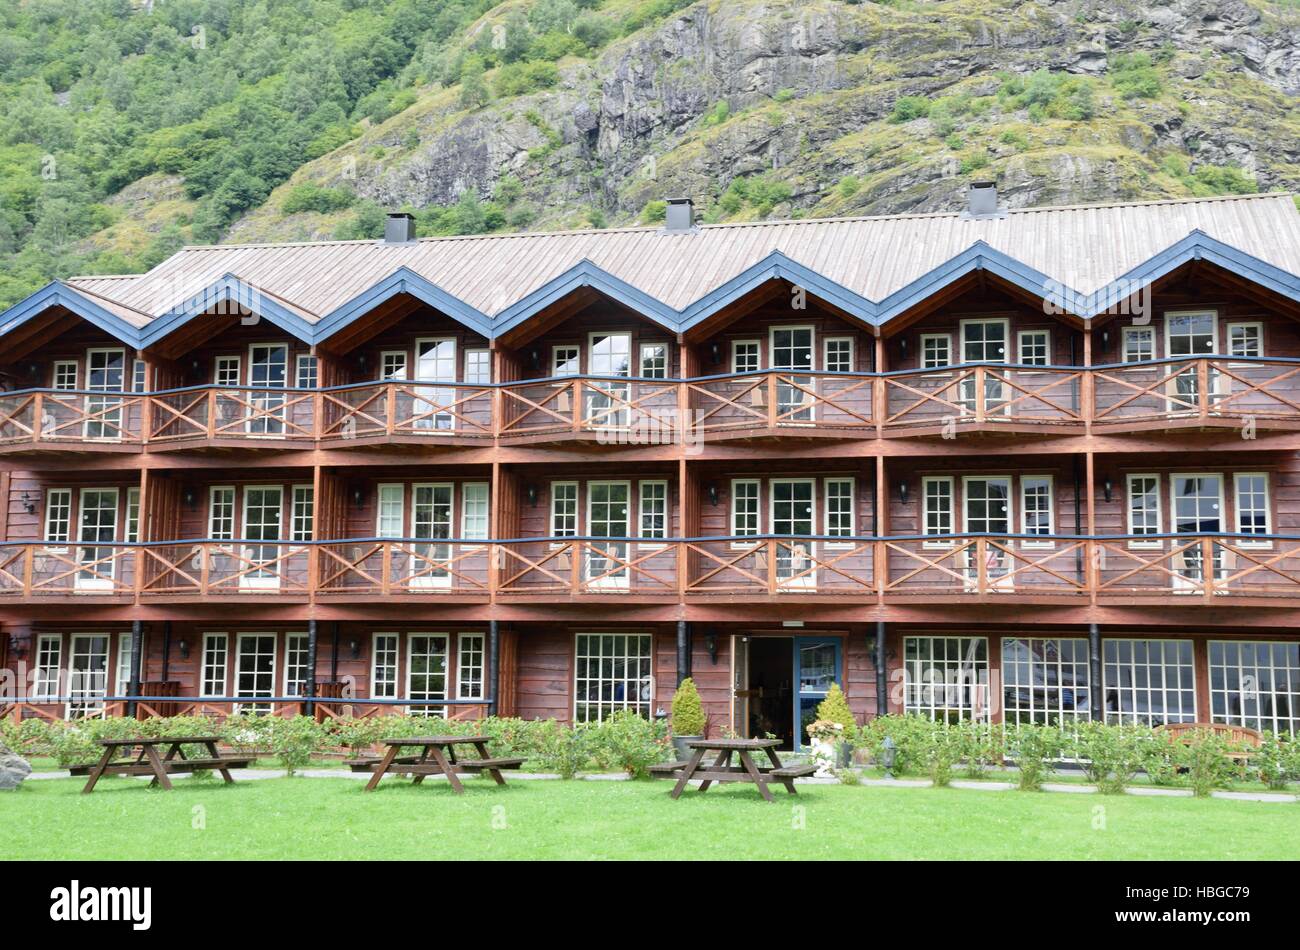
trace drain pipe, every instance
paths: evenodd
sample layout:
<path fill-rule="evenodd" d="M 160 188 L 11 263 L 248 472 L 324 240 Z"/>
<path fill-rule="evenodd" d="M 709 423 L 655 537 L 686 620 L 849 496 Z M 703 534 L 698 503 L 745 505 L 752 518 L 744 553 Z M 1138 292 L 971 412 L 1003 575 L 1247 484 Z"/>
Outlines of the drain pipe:
<path fill-rule="evenodd" d="M 1092 721 L 1101 721 L 1103 717 L 1103 708 L 1101 687 L 1102 677 L 1101 642 L 1099 625 L 1095 622 L 1089 624 L 1089 660 L 1091 688 L 1090 693 L 1090 712 Z"/>
<path fill-rule="evenodd" d="M 680 686 L 683 680 L 691 676 L 691 639 L 689 623 L 680 619 L 677 623 L 676 639 L 677 659 L 677 686 Z"/>
<path fill-rule="evenodd" d="M 888 680 L 886 667 L 887 661 L 887 625 L 885 621 L 876 621 L 875 664 L 877 700 L 877 716 L 887 716 L 889 711 L 888 696 Z"/>
<path fill-rule="evenodd" d="M 488 632 L 491 677 L 489 687 L 488 716 L 496 716 L 498 707 L 500 682 L 500 655 L 499 624 L 498 620 L 490 620 Z"/>

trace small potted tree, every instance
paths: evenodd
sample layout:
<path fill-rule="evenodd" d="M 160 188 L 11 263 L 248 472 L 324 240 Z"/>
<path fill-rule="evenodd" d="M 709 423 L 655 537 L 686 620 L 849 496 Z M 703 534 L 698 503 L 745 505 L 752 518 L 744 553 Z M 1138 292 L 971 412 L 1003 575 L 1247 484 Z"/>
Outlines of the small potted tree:
<path fill-rule="evenodd" d="M 689 756 L 690 750 L 686 743 L 703 739 L 706 728 L 706 718 L 698 692 L 692 678 L 687 677 L 683 680 L 675 692 L 671 703 L 671 720 L 672 740 L 678 760 L 686 760 Z"/>
<path fill-rule="evenodd" d="M 821 756 L 827 759 L 822 771 L 827 771 L 832 767 L 845 768 L 849 766 L 856 723 L 839 683 L 832 683 L 827 695 L 818 706 L 816 725 L 820 725 L 817 736 L 813 736 L 813 728 L 809 726 L 809 733 L 814 745 L 814 757 L 822 761 L 818 756 L 818 744 L 821 744 Z M 826 724 L 831 724 L 839 728 L 828 728 Z"/>

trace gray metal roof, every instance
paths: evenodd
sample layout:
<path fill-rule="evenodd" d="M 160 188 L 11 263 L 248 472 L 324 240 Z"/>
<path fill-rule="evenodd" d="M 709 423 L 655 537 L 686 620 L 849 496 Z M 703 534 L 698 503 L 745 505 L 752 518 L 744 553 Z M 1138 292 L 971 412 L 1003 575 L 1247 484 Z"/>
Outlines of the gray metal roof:
<path fill-rule="evenodd" d="M 404 266 L 487 316 L 493 316 L 585 260 L 674 309 L 681 310 L 776 251 L 871 301 L 881 300 L 980 241 L 1072 289 L 1087 295 L 1126 273 L 1197 230 L 1294 275 L 1300 273 L 1300 216 L 1289 193 L 1015 210 L 997 219 L 973 220 L 954 213 L 705 225 L 687 233 L 666 233 L 658 227 L 422 239 L 406 244 L 360 241 L 187 247 L 144 275 L 75 278 L 67 282 L 138 327 L 230 274 L 271 296 L 312 324 Z"/>

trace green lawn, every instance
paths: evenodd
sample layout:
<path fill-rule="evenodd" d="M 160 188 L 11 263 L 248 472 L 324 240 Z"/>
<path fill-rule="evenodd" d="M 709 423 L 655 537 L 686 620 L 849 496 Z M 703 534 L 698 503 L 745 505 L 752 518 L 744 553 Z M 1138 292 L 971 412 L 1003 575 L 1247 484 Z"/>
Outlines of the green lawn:
<path fill-rule="evenodd" d="M 417 788 L 400 779 L 367 795 L 359 781 L 344 779 L 266 779 L 225 786 L 217 780 L 178 779 L 174 792 L 152 791 L 137 779 L 105 779 L 91 796 L 80 796 L 81 779 L 28 781 L 17 793 L 0 793 L 0 859 L 475 858 L 499 859 L 828 858 L 1293 859 L 1300 805 L 1216 800 L 824 785 L 801 786 L 799 794 L 767 805 L 752 788 L 729 786 L 670 800 L 668 782 L 516 781 L 501 789 L 484 779 L 471 779 L 462 798 L 438 781 Z"/>

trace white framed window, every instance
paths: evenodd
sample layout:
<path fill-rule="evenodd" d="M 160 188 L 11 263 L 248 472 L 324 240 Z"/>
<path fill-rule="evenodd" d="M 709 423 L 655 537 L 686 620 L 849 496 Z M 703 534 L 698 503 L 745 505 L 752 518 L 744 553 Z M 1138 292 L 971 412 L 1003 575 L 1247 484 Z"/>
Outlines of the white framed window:
<path fill-rule="evenodd" d="M 69 718 L 102 716 L 104 712 L 103 696 L 107 695 L 109 666 L 110 640 L 108 634 L 73 634 L 70 639 L 67 697 L 65 716 Z"/>
<path fill-rule="evenodd" d="M 406 698 L 410 700 L 445 700 L 447 694 L 448 634 L 413 633 L 408 635 L 407 646 L 407 685 Z M 437 717 L 446 715 L 446 706 L 419 705 L 410 707 L 407 713 L 412 716 Z"/>
<path fill-rule="evenodd" d="M 1165 312 L 1165 333 L 1166 355 L 1172 358 L 1204 356 L 1218 352 L 1217 335 L 1217 311 L 1189 311 Z"/>
<path fill-rule="evenodd" d="M 468 540 L 486 540 L 489 536 L 489 515 L 490 499 L 489 484 L 485 482 L 466 482 L 462 486 L 461 527 L 461 538 Z"/>
<path fill-rule="evenodd" d="M 485 660 L 484 637 L 482 633 L 462 633 L 458 635 L 457 650 L 457 688 L 456 699 L 483 699 L 485 695 L 484 688 L 484 678 Z"/>
<path fill-rule="evenodd" d="M 201 695 L 207 697 L 225 696 L 227 687 L 228 655 L 228 645 L 229 639 L 227 633 L 204 633 L 202 647 L 200 686 Z"/>
<path fill-rule="evenodd" d="M 1268 535 L 1272 533 L 1271 509 L 1268 474 L 1259 472 L 1233 473 L 1236 520 L 1236 532 L 1245 535 Z M 1270 547 L 1272 542 L 1262 539 L 1258 541 L 1238 542 L 1249 546 Z"/>
<path fill-rule="evenodd" d="M 1300 731 L 1300 642 L 1240 641 L 1211 641 L 1208 645 L 1211 707 L 1212 722 L 1294 735 Z"/>
<path fill-rule="evenodd" d="M 70 539 L 70 530 L 72 499 L 72 490 L 64 488 L 52 488 L 47 490 L 46 497 L 44 539 L 48 545 L 65 545 Z"/>
<path fill-rule="evenodd" d="M 1024 476 L 1020 477 L 1021 513 L 1021 534 L 1042 536 L 1048 540 L 1054 533 L 1054 502 L 1053 477 L 1049 475 L 1043 476 Z M 1049 540 L 1023 542 L 1022 547 L 1051 547 L 1053 542 Z"/>
<path fill-rule="evenodd" d="M 1090 715 L 1089 642 L 1083 638 L 1023 638 L 1005 637 L 1002 642 L 1003 722 L 1009 726 L 1025 724 L 1067 724 L 1088 719 Z"/>
<path fill-rule="evenodd" d="M 950 476 L 927 476 L 922 478 L 922 504 L 923 510 L 922 535 L 951 535 L 954 530 L 954 520 L 955 502 L 954 479 Z M 925 542 L 928 547 L 948 545 L 952 542 Z"/>
<path fill-rule="evenodd" d="M 1009 334 L 1009 321 L 1005 318 L 973 318 L 959 321 L 962 363 L 1008 363 Z"/>
<path fill-rule="evenodd" d="M 119 696 L 128 695 L 130 683 L 132 644 L 132 637 L 130 633 L 124 632 L 118 634 L 118 647 L 117 651 L 114 683 L 112 695 Z"/>
<path fill-rule="evenodd" d="M 372 637 L 372 655 L 370 685 L 372 698 L 387 699 L 397 698 L 399 638 L 397 633 L 375 633 Z"/>
<path fill-rule="evenodd" d="M 134 359 L 132 365 L 132 391 L 136 393 L 142 393 L 147 392 L 149 387 L 148 380 L 148 365 L 146 361 L 142 359 Z"/>
<path fill-rule="evenodd" d="M 305 696 L 305 684 L 310 675 L 309 658 L 309 646 L 307 634 L 297 633 L 290 633 L 285 636 L 284 696 Z"/>
<path fill-rule="evenodd" d="M 760 342 L 756 340 L 733 340 L 731 346 L 731 373 L 746 373 L 759 372 L 761 365 L 761 357 Z"/>
<path fill-rule="evenodd" d="M 644 480 L 639 483 L 639 536 L 644 539 L 666 539 L 668 531 L 668 486 L 666 480 Z"/>
<path fill-rule="evenodd" d="M 1023 365 L 1038 366 L 1046 366 L 1051 364 L 1051 340 L 1050 331 L 1046 329 L 1020 330 L 1017 336 L 1018 352 L 1018 362 Z"/>
<path fill-rule="evenodd" d="M 575 637 L 575 689 L 574 722 L 600 722 L 619 710 L 630 709 L 649 719 L 652 709 L 653 687 L 653 638 L 650 634 L 578 633 Z"/>
<path fill-rule="evenodd" d="M 126 494 L 126 517 L 124 538 L 125 542 L 138 542 L 140 538 L 140 488 L 128 488 Z"/>
<path fill-rule="evenodd" d="M 824 479 L 825 509 L 824 533 L 828 536 L 849 538 L 855 536 L 855 479 L 851 477 L 829 477 Z M 851 547 L 853 542 L 827 542 L 827 547 Z"/>
<path fill-rule="evenodd" d="M 828 372 L 852 372 L 855 365 L 855 340 L 850 337 L 826 337 L 823 342 L 823 369 Z"/>
<path fill-rule="evenodd" d="M 921 368 L 926 369 L 944 368 L 951 365 L 951 336 L 947 334 L 920 334 Z"/>
<path fill-rule="evenodd" d="M 581 348 L 576 345 L 561 345 L 552 347 L 552 365 L 551 376 L 556 377 L 580 375 L 581 370 Z"/>
<path fill-rule="evenodd" d="M 1263 357 L 1263 322 L 1237 322 L 1226 325 L 1230 355 L 1241 357 Z"/>
<path fill-rule="evenodd" d="M 236 638 L 235 675 L 235 696 L 254 702 L 242 702 L 235 707 L 238 713 L 269 714 L 273 708 L 266 700 L 275 695 L 275 673 L 277 658 L 277 636 L 272 633 L 239 633 Z"/>
<path fill-rule="evenodd" d="M 223 387 L 236 387 L 240 385 L 241 379 L 241 357 L 232 355 L 230 356 L 219 356 L 214 359 L 214 376 L 213 381 L 216 386 Z"/>
<path fill-rule="evenodd" d="M 968 719 L 988 720 L 990 710 L 988 642 L 986 637 L 917 636 L 904 638 L 904 712 L 950 723 Z"/>
<path fill-rule="evenodd" d="M 640 367 L 639 374 L 642 378 L 651 379 L 666 379 L 668 374 L 668 346 L 664 343 L 649 343 L 640 345 Z"/>
<path fill-rule="evenodd" d="M 492 377 L 491 355 L 489 349 L 477 348 L 464 350 L 465 367 L 464 374 L 465 382 L 470 385 L 481 386 L 490 385 Z"/>
<path fill-rule="evenodd" d="M 1122 329 L 1122 363 L 1132 363 L 1150 361 L 1156 359 L 1155 346 L 1155 332 L 1153 326 L 1129 326 Z"/>
<path fill-rule="evenodd" d="M 295 386 L 299 389 L 316 389 L 318 381 L 318 358 L 310 354 L 300 354 L 296 357 L 295 372 Z"/>
<path fill-rule="evenodd" d="M 382 351 L 380 355 L 380 380 L 385 381 L 398 381 L 407 379 L 408 355 L 403 349 L 394 351 Z"/>
<path fill-rule="evenodd" d="M 578 482 L 551 482 L 551 495 L 550 532 L 552 537 L 572 537 L 578 534 Z"/>
<path fill-rule="evenodd" d="M 212 486 L 209 492 L 209 514 L 208 537 L 215 540 L 232 540 L 235 536 L 235 488 L 231 486 Z"/>
<path fill-rule="evenodd" d="M 298 542 L 308 542 L 314 539 L 314 489 L 312 485 L 294 485 L 292 491 L 291 536 L 290 540 Z"/>
<path fill-rule="evenodd" d="M 376 533 L 379 538 L 401 538 L 405 536 L 404 506 L 404 485 L 399 483 L 386 483 L 377 485 L 377 516 Z"/>
<path fill-rule="evenodd" d="M 46 702 L 56 699 L 59 695 L 63 634 L 40 634 L 37 638 L 35 673 L 31 697 L 34 702 Z"/>
<path fill-rule="evenodd" d="M 76 390 L 78 386 L 78 363 L 74 360 L 59 360 L 52 363 L 51 388 L 57 390 Z"/>
<path fill-rule="evenodd" d="M 1158 726 L 1169 723 L 1190 723 L 1196 721 L 1196 705 L 1193 643 L 1189 640 L 1165 639 L 1107 639 L 1103 639 L 1103 690 L 1106 721 L 1115 724 Z"/>
<path fill-rule="evenodd" d="M 1160 477 L 1155 474 L 1131 474 L 1126 477 L 1127 487 L 1127 532 L 1131 535 L 1159 535 L 1162 531 L 1162 520 L 1160 486 Z M 1129 547 L 1159 547 L 1162 542 L 1158 540 L 1146 541 L 1132 539 L 1129 543 Z"/>
<path fill-rule="evenodd" d="M 756 479 L 733 479 L 731 483 L 731 534 L 737 537 L 755 536 L 761 533 L 760 514 L 760 482 Z"/>

